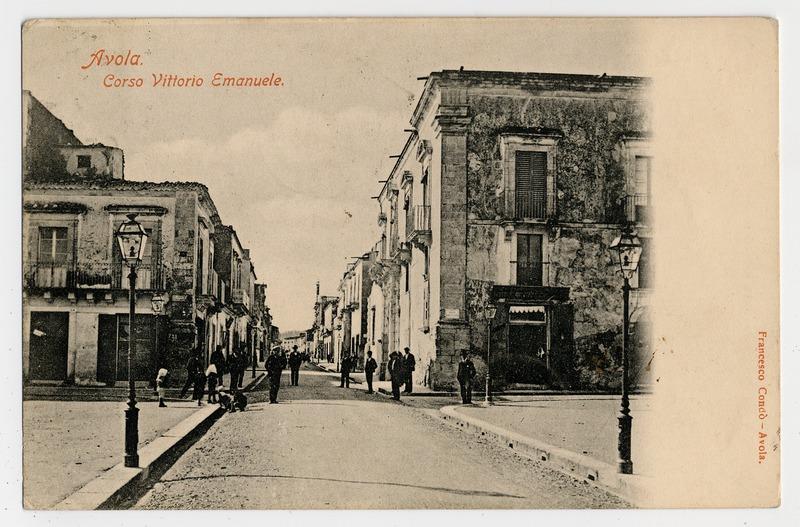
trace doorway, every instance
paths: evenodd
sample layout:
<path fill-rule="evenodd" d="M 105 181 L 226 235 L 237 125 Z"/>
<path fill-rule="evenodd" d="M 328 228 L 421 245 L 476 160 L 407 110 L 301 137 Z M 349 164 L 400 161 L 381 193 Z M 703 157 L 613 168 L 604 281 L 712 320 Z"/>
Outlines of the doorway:
<path fill-rule="evenodd" d="M 35 311 L 31 313 L 29 360 L 29 376 L 31 380 L 54 380 L 63 381 L 67 379 L 67 365 L 69 325 L 69 313 L 63 312 L 39 312 Z"/>

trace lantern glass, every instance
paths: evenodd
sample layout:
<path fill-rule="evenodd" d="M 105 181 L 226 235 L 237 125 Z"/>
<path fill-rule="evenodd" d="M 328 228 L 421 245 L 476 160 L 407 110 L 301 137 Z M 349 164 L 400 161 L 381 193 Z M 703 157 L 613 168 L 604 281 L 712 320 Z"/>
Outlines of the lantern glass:
<path fill-rule="evenodd" d="M 618 255 L 620 268 L 624 277 L 629 280 L 633 277 L 637 269 L 642 251 L 642 245 L 636 233 L 627 229 L 611 243 L 611 248 L 617 251 Z"/>
<path fill-rule="evenodd" d="M 486 306 L 485 311 L 485 315 L 486 319 L 490 320 L 494 319 L 494 318 L 496 314 L 497 308 L 495 305 L 490 304 Z"/>
<path fill-rule="evenodd" d="M 129 219 L 121 224 L 116 235 L 123 260 L 130 265 L 138 264 L 142 259 L 148 236 L 142 226 L 135 219 L 136 215 L 132 214 L 128 216 Z"/>

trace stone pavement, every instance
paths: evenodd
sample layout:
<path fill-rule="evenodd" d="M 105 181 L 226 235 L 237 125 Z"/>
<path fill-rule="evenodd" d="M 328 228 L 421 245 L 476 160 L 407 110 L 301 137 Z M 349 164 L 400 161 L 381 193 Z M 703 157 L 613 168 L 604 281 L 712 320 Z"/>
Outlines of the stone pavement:
<path fill-rule="evenodd" d="M 28 508 L 50 508 L 84 485 L 123 460 L 124 456 L 124 402 L 36 401 L 23 401 L 23 473 L 24 505 Z M 157 402 L 141 402 L 137 405 L 139 409 L 139 446 L 144 446 L 198 410 L 197 406 L 190 401 L 170 403 L 167 408 L 158 408 Z"/>
<path fill-rule="evenodd" d="M 617 461 L 617 416 L 620 405 L 620 396 L 597 395 L 593 396 L 543 396 L 501 397 L 492 407 L 484 407 L 478 404 L 460 406 L 456 408 L 457 412 L 556 447 L 561 448 L 614 465 Z M 631 414 L 633 418 L 632 453 L 635 473 L 647 475 L 651 473 L 647 463 L 646 448 L 653 448 L 652 442 L 646 445 L 643 439 L 650 424 L 650 402 L 648 396 L 633 396 L 631 400 Z"/>

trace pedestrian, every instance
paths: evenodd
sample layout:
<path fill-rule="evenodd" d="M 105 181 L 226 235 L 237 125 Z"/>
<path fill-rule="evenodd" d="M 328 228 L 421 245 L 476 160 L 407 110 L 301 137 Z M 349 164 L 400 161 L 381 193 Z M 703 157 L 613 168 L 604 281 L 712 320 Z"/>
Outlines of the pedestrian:
<path fill-rule="evenodd" d="M 349 377 L 351 366 L 351 360 L 349 354 L 344 354 L 342 358 L 340 367 L 341 373 L 341 378 L 340 387 L 345 387 L 349 388 L 350 377 Z"/>
<path fill-rule="evenodd" d="M 156 390 L 158 395 L 159 403 L 158 407 L 165 407 L 167 406 L 164 401 L 165 395 L 165 389 L 167 381 L 168 374 L 168 370 L 165 368 L 159 368 L 156 379 Z"/>
<path fill-rule="evenodd" d="M 218 379 L 218 383 L 220 386 L 222 385 L 221 378 L 225 370 L 225 358 L 223 354 L 221 345 L 217 345 L 215 350 L 211 354 L 209 359 L 211 363 L 215 365 L 217 373 Z"/>
<path fill-rule="evenodd" d="M 266 360 L 265 365 L 270 386 L 269 391 L 270 404 L 276 404 L 278 393 L 282 371 L 286 365 L 286 361 L 281 352 L 280 348 L 276 347 Z"/>
<path fill-rule="evenodd" d="M 461 359 L 458 365 L 457 375 L 457 379 L 460 385 L 460 389 L 462 401 L 463 404 L 472 404 L 472 386 L 473 380 L 476 374 L 476 370 L 473 362 L 469 357 L 469 353 L 467 350 L 463 350 L 461 354 Z"/>
<path fill-rule="evenodd" d="M 238 386 L 240 360 L 238 356 L 238 345 L 235 345 L 228 357 L 227 363 L 230 376 L 229 385 L 229 389 L 231 392 L 235 392 Z"/>
<path fill-rule="evenodd" d="M 204 371 L 201 369 L 195 374 L 194 379 L 193 396 L 193 400 L 197 399 L 197 405 L 202 407 L 202 402 L 203 396 L 205 392 L 206 382 L 206 377 Z"/>
<path fill-rule="evenodd" d="M 180 393 L 180 398 L 186 397 L 189 388 L 195 384 L 195 378 L 202 370 L 199 351 L 195 349 L 192 352 L 186 364 L 187 379 Z"/>
<path fill-rule="evenodd" d="M 412 393 L 413 382 L 412 375 L 415 368 L 416 363 L 414 355 L 410 351 L 409 347 L 405 347 L 404 350 L 405 354 L 403 358 L 404 373 L 404 377 L 405 385 L 404 393 L 408 394 Z"/>
<path fill-rule="evenodd" d="M 374 372 L 377 368 L 377 363 L 372 356 L 372 352 L 370 349 L 367 353 L 367 357 L 364 369 L 368 388 L 367 393 L 370 394 L 374 393 L 373 390 L 373 376 Z"/>
<path fill-rule="evenodd" d="M 217 403 L 217 390 L 218 374 L 216 365 L 214 363 L 210 363 L 205 373 L 207 379 L 208 391 L 208 403 Z"/>
<path fill-rule="evenodd" d="M 398 352 L 392 352 L 390 355 L 390 360 L 388 366 L 391 378 L 392 392 L 392 398 L 399 401 L 400 399 L 400 387 L 403 383 L 404 371 L 402 355 Z"/>
<path fill-rule="evenodd" d="M 299 386 L 299 370 L 301 365 L 303 361 L 303 357 L 298 351 L 298 346 L 294 344 L 292 351 L 289 355 L 288 360 L 288 364 L 290 368 L 291 372 L 291 376 L 290 381 L 292 386 Z"/>
<path fill-rule="evenodd" d="M 239 363 L 237 385 L 237 391 L 242 388 L 244 374 L 250 362 L 249 358 L 249 354 L 247 350 L 242 347 L 239 351 Z"/>

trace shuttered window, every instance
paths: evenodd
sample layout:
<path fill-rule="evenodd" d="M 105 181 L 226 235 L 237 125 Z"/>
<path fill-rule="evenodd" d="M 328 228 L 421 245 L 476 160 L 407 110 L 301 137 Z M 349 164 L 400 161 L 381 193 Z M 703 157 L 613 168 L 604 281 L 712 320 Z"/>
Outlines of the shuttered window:
<path fill-rule="evenodd" d="M 521 218 L 544 218 L 546 213 L 546 179 L 547 157 L 546 152 L 516 151 L 515 156 L 515 216 Z"/>

